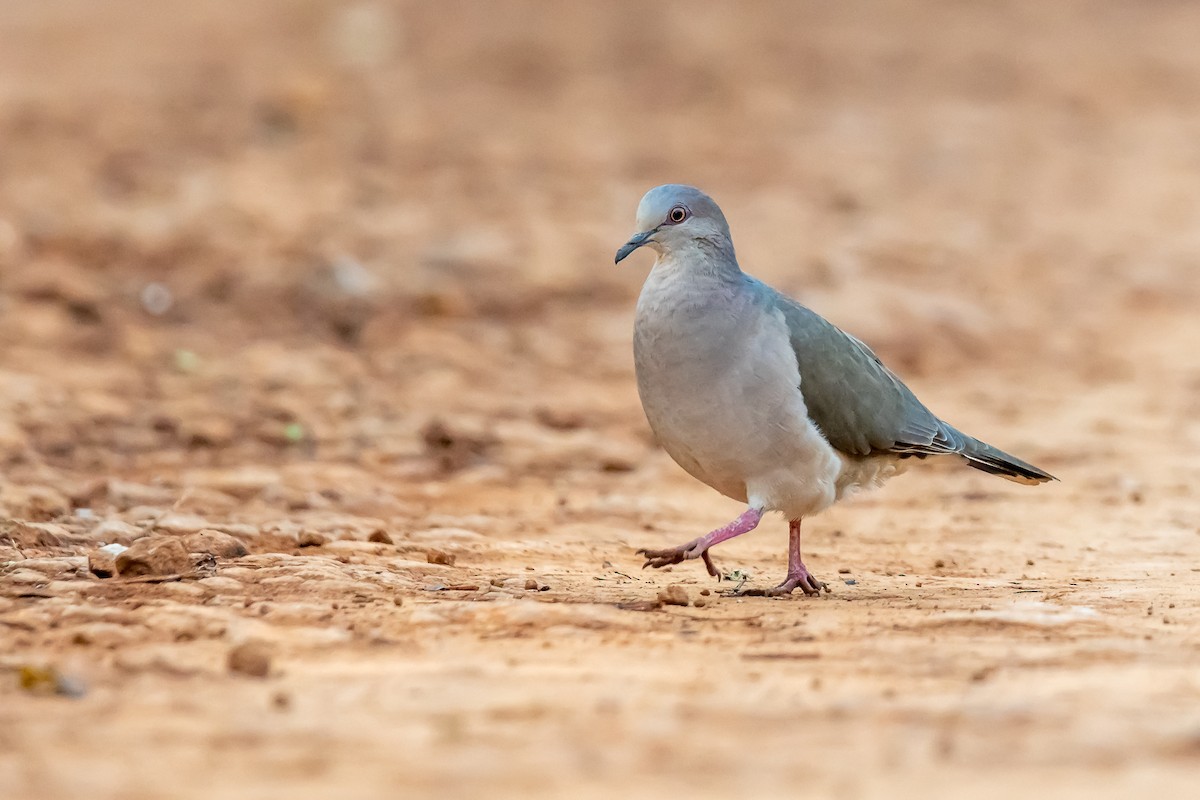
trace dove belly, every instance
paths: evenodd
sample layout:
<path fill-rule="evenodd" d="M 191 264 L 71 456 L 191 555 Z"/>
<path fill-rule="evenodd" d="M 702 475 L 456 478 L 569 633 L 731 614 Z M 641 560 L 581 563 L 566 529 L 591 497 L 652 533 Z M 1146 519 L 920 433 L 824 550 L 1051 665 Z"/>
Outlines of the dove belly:
<path fill-rule="evenodd" d="M 808 417 L 795 356 L 781 315 L 762 308 L 689 309 L 691 313 L 640 315 L 635 332 L 635 357 L 639 392 L 649 422 L 662 447 L 689 474 L 731 498 L 796 518 L 814 514 L 835 502 L 840 492 L 839 481 L 845 462 Z"/>

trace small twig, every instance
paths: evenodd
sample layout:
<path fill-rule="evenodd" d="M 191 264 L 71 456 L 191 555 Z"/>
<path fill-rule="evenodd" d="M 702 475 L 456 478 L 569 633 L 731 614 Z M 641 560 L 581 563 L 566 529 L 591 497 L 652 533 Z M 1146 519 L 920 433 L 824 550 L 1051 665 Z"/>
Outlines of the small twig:
<path fill-rule="evenodd" d="M 186 574 L 175 573 L 166 575 L 158 575 L 136 576 L 108 582 L 108 585 L 137 584 L 150 584 L 180 581 L 186 579 L 203 577 L 197 573 Z"/>

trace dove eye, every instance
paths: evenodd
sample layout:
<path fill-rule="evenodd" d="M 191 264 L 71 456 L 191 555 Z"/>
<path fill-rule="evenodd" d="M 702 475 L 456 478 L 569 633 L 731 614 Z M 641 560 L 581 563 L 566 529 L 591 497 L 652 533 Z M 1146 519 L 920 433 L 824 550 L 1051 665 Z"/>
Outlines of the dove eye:
<path fill-rule="evenodd" d="M 669 211 L 667 218 L 670 223 L 674 224 L 678 224 L 687 219 L 690 213 L 686 207 L 682 206 L 675 206 Z"/>

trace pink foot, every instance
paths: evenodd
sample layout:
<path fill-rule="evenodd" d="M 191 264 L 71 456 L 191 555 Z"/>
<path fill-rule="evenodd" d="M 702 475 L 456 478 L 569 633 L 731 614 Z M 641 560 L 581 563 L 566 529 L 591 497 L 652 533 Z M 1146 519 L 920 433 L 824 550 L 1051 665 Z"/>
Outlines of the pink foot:
<path fill-rule="evenodd" d="M 774 587 L 767 589 L 746 589 L 736 592 L 736 596 L 759 596 L 772 597 L 789 595 L 796 589 L 800 589 L 805 595 L 812 596 L 819 595 L 821 591 L 830 592 L 828 586 L 823 582 L 816 580 L 802 564 L 799 572 L 790 571 L 786 580 Z"/>
<path fill-rule="evenodd" d="M 790 522 L 789 531 L 789 567 L 787 579 L 780 584 L 769 589 L 750 589 L 737 592 L 738 596 L 782 596 L 789 595 L 798 587 L 805 595 L 812 596 L 818 595 L 823 589 L 827 594 L 830 590 L 826 585 L 813 577 L 803 563 L 801 557 L 801 521 L 797 519 Z"/>
<path fill-rule="evenodd" d="M 712 546 L 752 530 L 757 526 L 763 515 L 762 509 L 750 508 L 730 524 L 678 547 L 659 550 L 641 549 L 636 552 L 646 558 L 643 569 L 647 567 L 660 568 L 692 559 L 701 558 L 704 562 L 708 573 L 719 580 L 723 577 L 719 569 L 715 567 L 708 552 Z"/>
<path fill-rule="evenodd" d="M 790 573 L 785 581 L 774 587 L 765 591 L 765 596 L 780 596 L 789 595 L 797 588 L 801 589 L 805 595 L 812 596 L 819 595 L 823 589 L 827 594 L 829 590 L 826 584 L 817 580 L 801 564 L 801 571 L 795 574 Z"/>

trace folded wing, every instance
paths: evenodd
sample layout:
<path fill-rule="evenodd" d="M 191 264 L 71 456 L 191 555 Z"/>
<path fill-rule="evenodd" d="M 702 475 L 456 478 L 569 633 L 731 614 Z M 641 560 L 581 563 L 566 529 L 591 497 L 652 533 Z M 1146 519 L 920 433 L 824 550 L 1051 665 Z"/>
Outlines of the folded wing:
<path fill-rule="evenodd" d="M 834 448 L 850 456 L 866 456 L 885 452 L 901 456 L 960 455 L 973 467 L 1023 483 L 1039 483 L 1055 479 L 1048 473 L 963 433 L 933 415 L 863 342 L 844 332 L 809 309 L 772 290 L 775 305 L 784 316 L 801 375 L 801 389 L 811 418 Z"/>

